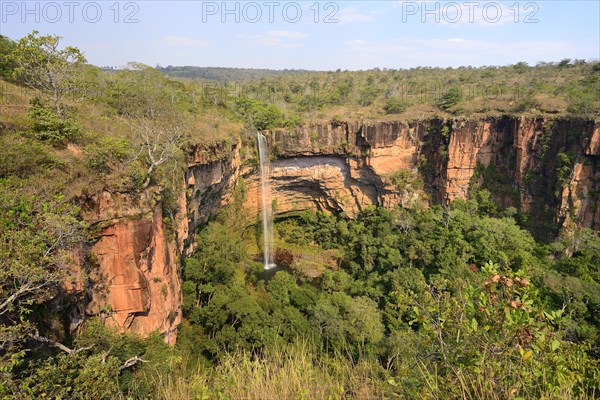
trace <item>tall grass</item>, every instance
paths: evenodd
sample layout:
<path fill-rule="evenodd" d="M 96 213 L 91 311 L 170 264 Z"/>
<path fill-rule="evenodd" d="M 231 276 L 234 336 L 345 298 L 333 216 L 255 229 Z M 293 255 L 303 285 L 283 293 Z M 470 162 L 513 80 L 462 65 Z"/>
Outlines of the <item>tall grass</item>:
<path fill-rule="evenodd" d="M 330 400 L 355 399 L 359 400 L 380 399 L 454 399 L 475 400 L 482 399 L 501 400 L 538 398 L 550 400 L 577 399 L 581 400 L 598 398 L 598 392 L 576 393 L 567 385 L 548 391 L 548 385 L 517 379 L 509 383 L 506 376 L 501 375 L 493 365 L 483 365 L 479 373 L 453 366 L 444 367 L 422 360 L 412 363 L 412 369 L 393 372 L 384 369 L 376 360 L 367 359 L 356 362 L 344 354 L 328 355 L 309 341 L 299 341 L 291 344 L 279 344 L 257 355 L 247 351 L 226 354 L 215 367 L 197 367 L 192 371 L 173 370 L 171 374 L 159 373 L 149 380 L 150 386 L 156 388 L 155 397 L 165 400 L 209 399 L 256 400 Z"/>
<path fill-rule="evenodd" d="M 166 400 L 201 399 L 235 399 L 270 400 L 293 399 L 319 400 L 324 399 L 365 399 L 386 398 L 378 375 L 380 368 L 375 361 L 362 361 L 355 364 L 343 355 L 325 356 L 317 356 L 318 352 L 315 346 L 303 340 L 289 345 L 277 345 L 259 355 L 251 355 L 247 350 L 226 355 L 214 369 L 199 368 L 188 375 L 167 376 L 161 375 L 154 382 L 159 398 Z"/>

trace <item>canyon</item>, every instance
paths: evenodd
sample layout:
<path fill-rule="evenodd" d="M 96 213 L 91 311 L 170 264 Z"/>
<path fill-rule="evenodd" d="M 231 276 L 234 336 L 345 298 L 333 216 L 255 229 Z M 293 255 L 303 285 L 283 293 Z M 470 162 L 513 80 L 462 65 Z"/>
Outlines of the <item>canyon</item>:
<path fill-rule="evenodd" d="M 526 217 L 524 224 L 537 236 L 547 238 L 557 234 L 560 227 L 571 224 L 600 230 L 600 123 L 594 120 L 533 118 L 501 116 L 475 120 L 464 119 L 411 121 L 334 121 L 291 129 L 279 129 L 264 132 L 271 156 L 271 188 L 275 218 L 284 218 L 309 210 L 346 213 L 350 218 L 369 205 L 388 207 L 429 207 L 467 198 L 471 189 L 478 187 L 486 188 L 500 208 L 513 207 Z M 160 202 L 153 201 L 156 194 L 149 190 L 139 195 L 103 192 L 91 199 L 84 218 L 98 229 L 97 240 L 91 249 L 94 267 L 88 283 L 92 296 L 84 312 L 89 315 L 102 315 L 107 323 L 123 331 L 146 335 L 158 329 L 172 345 L 181 316 L 180 262 L 194 250 L 194 230 L 234 200 L 234 188 L 243 183 L 246 193 L 243 206 L 250 225 L 258 223 L 261 210 L 261 185 L 253 136 L 243 135 L 237 142 L 226 142 L 210 147 L 199 145 L 188 148 L 187 168 L 181 181 L 183 188 L 178 200 L 180 210 L 166 225 Z"/>

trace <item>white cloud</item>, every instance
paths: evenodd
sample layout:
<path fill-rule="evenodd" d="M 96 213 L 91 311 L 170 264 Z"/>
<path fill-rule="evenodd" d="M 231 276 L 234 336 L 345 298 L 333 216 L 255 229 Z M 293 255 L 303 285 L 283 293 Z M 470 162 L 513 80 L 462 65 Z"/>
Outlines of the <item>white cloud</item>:
<path fill-rule="evenodd" d="M 209 46 L 209 42 L 202 40 L 188 37 L 172 36 L 166 36 L 159 39 L 159 44 L 162 45 L 172 47 L 205 47 Z"/>
<path fill-rule="evenodd" d="M 276 30 L 272 31 L 268 31 L 267 34 L 268 36 L 273 37 L 283 38 L 298 39 L 307 38 L 308 34 L 301 32 L 294 31 L 280 30 Z"/>
<path fill-rule="evenodd" d="M 302 47 L 306 44 L 298 40 L 307 38 L 308 34 L 296 31 L 278 30 L 272 30 L 263 34 L 251 35 L 239 35 L 236 37 L 249 40 L 251 43 L 263 46 L 267 46 L 285 48 L 295 48 Z"/>

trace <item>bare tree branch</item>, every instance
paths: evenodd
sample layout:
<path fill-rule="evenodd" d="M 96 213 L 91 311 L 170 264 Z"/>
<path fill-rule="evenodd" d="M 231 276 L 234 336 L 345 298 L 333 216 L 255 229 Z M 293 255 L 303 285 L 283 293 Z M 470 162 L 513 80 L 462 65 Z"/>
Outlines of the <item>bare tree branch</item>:
<path fill-rule="evenodd" d="M 145 180 L 143 184 L 143 188 L 147 188 L 150 184 L 153 174 L 159 166 L 165 163 L 176 159 L 182 148 L 187 136 L 185 127 L 181 119 L 169 115 L 154 118 L 150 117 L 131 117 L 125 120 L 125 121 L 141 140 L 139 152 L 137 152 L 136 159 L 145 153 L 146 162 L 148 163 Z M 151 107 L 148 115 L 156 115 Z"/>
<path fill-rule="evenodd" d="M 30 337 L 41 343 L 46 343 L 67 353 L 70 355 L 75 355 L 79 353 L 93 348 L 93 345 L 84 347 L 77 349 L 71 349 L 64 345 L 56 341 L 43 337 L 36 333 Z"/>
<path fill-rule="evenodd" d="M 119 371 L 122 371 L 135 365 L 139 362 L 145 363 L 148 362 L 148 361 L 141 358 L 137 356 L 134 356 L 127 360 L 123 365 L 119 366 Z"/>
<path fill-rule="evenodd" d="M 50 282 L 46 282 L 36 285 L 31 284 L 33 283 L 27 283 L 18 288 L 18 290 L 5 299 L 0 306 L 0 315 L 2 315 L 8 311 L 13 303 L 18 299 L 30 293 L 34 293 L 40 289 L 48 285 Z"/>

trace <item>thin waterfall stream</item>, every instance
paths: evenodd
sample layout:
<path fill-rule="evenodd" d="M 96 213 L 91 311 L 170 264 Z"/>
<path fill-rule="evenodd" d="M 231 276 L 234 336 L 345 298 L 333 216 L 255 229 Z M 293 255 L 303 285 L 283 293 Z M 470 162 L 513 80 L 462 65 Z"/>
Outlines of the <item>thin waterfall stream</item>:
<path fill-rule="evenodd" d="M 277 265 L 274 263 L 273 254 L 274 237 L 273 234 L 273 214 L 270 187 L 270 164 L 268 150 L 267 140 L 265 136 L 259 132 L 257 136 L 259 155 L 260 172 L 262 199 L 262 212 L 263 232 L 264 252 L 263 256 L 264 260 L 264 266 L 265 270 L 271 269 Z"/>

